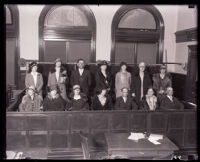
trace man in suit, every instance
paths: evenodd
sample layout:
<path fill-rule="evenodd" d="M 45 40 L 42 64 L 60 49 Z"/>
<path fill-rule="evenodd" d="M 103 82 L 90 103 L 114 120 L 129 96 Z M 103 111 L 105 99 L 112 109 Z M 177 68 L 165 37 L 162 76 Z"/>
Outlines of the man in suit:
<path fill-rule="evenodd" d="M 140 62 L 139 65 L 139 73 L 135 75 L 132 75 L 131 84 L 131 95 L 136 98 L 135 99 L 137 104 L 140 105 L 140 101 L 141 101 L 143 97 L 147 92 L 148 87 L 151 87 L 152 86 L 152 82 L 150 77 L 148 73 L 144 71 L 146 66 L 144 62 Z"/>
<path fill-rule="evenodd" d="M 161 100 L 160 108 L 163 109 L 167 109 L 165 110 L 170 109 L 183 109 L 184 107 L 184 106 L 177 98 L 173 96 L 173 88 L 171 87 L 167 87 L 166 93 L 167 93 L 165 97 Z"/>
<path fill-rule="evenodd" d="M 127 87 L 125 87 L 121 89 L 122 92 L 122 96 L 121 96 L 116 99 L 115 108 L 117 110 L 137 110 L 138 108 L 137 104 L 134 102 L 132 97 L 130 95 L 129 97 L 129 93 L 128 95 L 129 91 Z"/>
<path fill-rule="evenodd" d="M 70 79 L 71 86 L 73 86 L 77 84 L 80 85 L 82 92 L 86 94 L 89 98 L 89 91 L 91 84 L 91 75 L 89 71 L 89 70 L 84 69 L 85 65 L 85 61 L 82 59 L 78 59 L 77 62 L 77 66 L 78 68 L 72 72 L 71 77 L 71 81 Z"/>

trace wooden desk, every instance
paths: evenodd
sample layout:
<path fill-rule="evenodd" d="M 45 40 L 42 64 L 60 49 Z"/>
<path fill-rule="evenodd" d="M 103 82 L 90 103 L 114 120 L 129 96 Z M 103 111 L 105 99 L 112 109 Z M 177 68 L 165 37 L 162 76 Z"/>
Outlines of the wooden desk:
<path fill-rule="evenodd" d="M 128 135 L 129 137 L 130 133 L 105 133 L 106 140 L 108 145 L 108 154 L 112 156 L 120 156 L 130 158 L 144 158 L 151 159 L 165 157 L 169 156 L 173 154 L 175 150 L 179 150 L 177 146 L 173 143 L 165 136 L 164 136 L 162 140 L 160 140 L 158 141 L 162 143 L 158 145 L 155 145 L 146 139 L 142 139 L 138 140 L 138 142 L 131 140 L 128 139 Z"/>

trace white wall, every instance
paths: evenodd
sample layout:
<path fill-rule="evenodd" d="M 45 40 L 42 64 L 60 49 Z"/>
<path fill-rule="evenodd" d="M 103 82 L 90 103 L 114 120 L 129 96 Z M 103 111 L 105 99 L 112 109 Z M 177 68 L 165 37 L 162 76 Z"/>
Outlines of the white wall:
<path fill-rule="evenodd" d="M 106 60 L 110 60 L 111 48 L 111 26 L 113 17 L 116 12 L 120 7 L 120 5 L 91 5 L 88 7 L 90 7 L 94 14 L 96 19 L 97 32 L 96 39 L 96 60 L 101 60 L 105 59 Z"/>
<path fill-rule="evenodd" d="M 197 27 L 197 8 L 188 8 L 188 5 L 183 5 L 179 6 L 178 10 L 177 31 L 191 28 L 196 27 Z M 188 42 L 176 43 L 176 49 L 175 60 L 176 62 L 185 63 L 188 61 L 188 45 L 193 45 L 197 44 L 197 41 L 192 41 Z M 183 70 L 182 66 L 176 66 L 175 71 L 177 73 L 187 74 L 187 71 Z"/>
<path fill-rule="evenodd" d="M 164 38 L 164 46 L 163 61 L 166 62 L 175 62 L 175 51 L 176 45 L 175 38 L 175 34 L 174 34 L 176 30 L 178 7 L 177 5 L 155 5 L 155 6 L 160 12 L 163 18 L 164 22 L 165 29 Z M 175 66 L 172 64 L 168 64 L 167 66 L 167 70 L 170 72 L 174 72 L 175 70 Z M 167 61 L 165 58 L 167 52 Z"/>
<path fill-rule="evenodd" d="M 39 34 L 38 28 L 39 16 L 44 6 L 42 5 L 18 5 L 20 15 L 20 57 L 27 59 L 39 59 Z M 121 5 L 89 5 L 96 19 L 97 30 L 96 35 L 96 60 L 101 59 L 110 60 L 111 46 L 111 26 L 114 15 Z M 175 53 L 177 52 L 176 49 L 175 34 L 174 34 L 177 30 L 177 25 L 179 6 L 175 5 L 154 5 L 160 12 L 163 17 L 164 21 L 165 28 L 164 39 L 164 51 L 167 50 L 167 62 L 176 62 L 176 57 Z M 175 65 L 168 65 L 168 71 L 175 71 Z M 180 27 L 182 22 L 179 21 Z M 184 21 L 184 19 L 181 20 Z M 165 59 L 165 54 L 164 57 Z"/>
<path fill-rule="evenodd" d="M 177 27 L 177 31 L 180 30 L 182 30 L 190 28 L 197 27 L 197 6 L 194 7 L 196 8 L 188 8 L 188 5 L 180 5 L 178 9 L 178 14 Z"/>
<path fill-rule="evenodd" d="M 39 40 L 39 31 L 38 27 L 39 17 L 41 11 L 43 7 L 42 5 L 18 5 L 19 13 L 19 30 L 20 48 L 20 58 L 30 59 L 37 60 L 39 57 L 39 44 L 38 46 Z"/>

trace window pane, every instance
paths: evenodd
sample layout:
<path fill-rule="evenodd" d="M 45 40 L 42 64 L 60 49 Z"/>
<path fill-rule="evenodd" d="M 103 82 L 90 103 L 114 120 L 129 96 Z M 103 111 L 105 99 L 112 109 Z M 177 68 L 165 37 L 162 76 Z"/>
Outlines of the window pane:
<path fill-rule="evenodd" d="M 152 14 L 145 10 L 141 9 L 136 9 L 132 10 L 126 13 L 121 19 L 118 26 L 120 28 L 127 28 L 144 29 L 156 29 L 156 23 L 154 18 Z"/>
<path fill-rule="evenodd" d="M 116 42 L 115 51 L 115 63 L 120 63 L 121 61 L 125 61 L 127 63 L 134 63 L 134 43 L 130 43 Z"/>
<path fill-rule="evenodd" d="M 91 58 L 91 42 L 89 41 L 75 41 L 71 42 L 73 41 L 69 42 L 68 43 L 67 58 L 68 62 L 76 62 L 78 58 L 79 60 L 80 58 L 84 59 L 87 62 L 85 63 L 90 63 L 91 61 L 90 56 Z"/>
<path fill-rule="evenodd" d="M 6 6 L 5 5 L 6 11 L 6 24 L 12 24 L 12 21 L 10 9 Z"/>
<path fill-rule="evenodd" d="M 44 61 L 49 62 L 54 62 L 56 58 L 59 58 L 57 57 L 61 58 L 61 59 L 63 63 L 66 63 L 66 42 L 64 41 L 45 41 L 44 59 Z"/>
<path fill-rule="evenodd" d="M 88 26 L 87 18 L 86 17 L 83 12 L 76 8 L 71 6 L 63 6 L 61 7 L 53 8 L 52 11 L 49 12 L 45 19 L 45 25 L 52 26 L 50 25 L 57 26 Z"/>
<path fill-rule="evenodd" d="M 141 62 L 142 61 L 148 64 L 154 64 L 156 63 L 157 51 L 158 50 L 157 45 L 156 43 L 138 43 L 137 46 L 137 63 Z"/>

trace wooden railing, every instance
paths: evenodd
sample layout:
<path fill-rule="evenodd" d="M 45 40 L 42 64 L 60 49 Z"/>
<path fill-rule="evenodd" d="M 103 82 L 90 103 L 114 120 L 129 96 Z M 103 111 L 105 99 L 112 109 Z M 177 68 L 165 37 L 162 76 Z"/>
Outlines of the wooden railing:
<path fill-rule="evenodd" d="M 180 110 L 156 111 L 152 112 L 143 110 L 133 111 L 105 111 L 63 112 L 32 112 L 28 113 L 12 112 L 7 112 L 6 127 L 7 135 L 6 133 L 7 149 L 15 150 L 38 148 L 80 148 L 81 146 L 78 134 L 80 130 L 93 136 L 94 137 L 99 137 L 106 132 L 137 132 L 160 133 L 167 136 L 181 149 L 197 149 L 197 111 L 194 109 L 189 109 L 187 110 Z"/>

